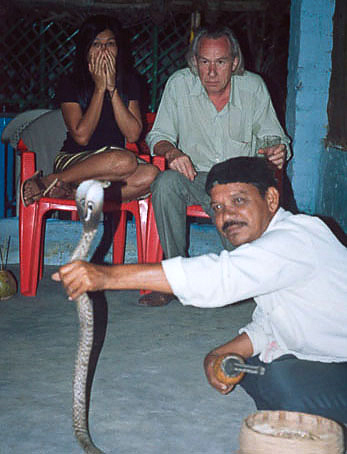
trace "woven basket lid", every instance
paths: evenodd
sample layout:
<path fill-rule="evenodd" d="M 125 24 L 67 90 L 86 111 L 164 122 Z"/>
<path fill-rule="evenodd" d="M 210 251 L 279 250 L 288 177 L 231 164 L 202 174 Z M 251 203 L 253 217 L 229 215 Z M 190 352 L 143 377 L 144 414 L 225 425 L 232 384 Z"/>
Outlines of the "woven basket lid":
<path fill-rule="evenodd" d="M 343 432 L 341 427 L 335 422 L 331 420 L 320 416 L 303 413 L 286 411 L 260 411 L 247 417 L 243 422 L 240 433 L 240 449 L 239 454 L 287 454 L 291 453 L 300 454 L 343 454 L 344 450 Z"/>

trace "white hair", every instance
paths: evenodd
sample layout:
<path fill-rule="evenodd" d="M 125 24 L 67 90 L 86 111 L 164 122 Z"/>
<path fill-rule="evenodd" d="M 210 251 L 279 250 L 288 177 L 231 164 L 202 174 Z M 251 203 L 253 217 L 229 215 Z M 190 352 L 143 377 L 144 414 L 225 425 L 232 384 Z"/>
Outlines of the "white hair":
<path fill-rule="evenodd" d="M 217 39 L 225 36 L 229 40 L 230 46 L 231 56 L 234 61 L 235 58 L 239 59 L 237 65 L 233 72 L 234 75 L 242 75 L 244 72 L 244 59 L 238 41 L 231 30 L 227 27 L 208 27 L 204 28 L 201 28 L 196 34 L 192 42 L 186 55 L 186 59 L 189 67 L 193 74 L 197 75 L 198 74 L 196 62 L 196 58 L 198 57 L 199 46 L 201 38 Z"/>

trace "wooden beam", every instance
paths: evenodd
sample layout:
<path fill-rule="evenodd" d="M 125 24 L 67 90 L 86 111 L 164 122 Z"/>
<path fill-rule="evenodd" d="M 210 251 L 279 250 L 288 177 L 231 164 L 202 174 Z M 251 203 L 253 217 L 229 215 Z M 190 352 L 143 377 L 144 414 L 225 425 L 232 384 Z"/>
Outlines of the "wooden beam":
<path fill-rule="evenodd" d="M 207 0 L 207 8 L 214 10 L 219 9 L 222 11 L 250 11 L 263 10 L 267 8 L 268 2 L 267 0 L 222 0 L 221 2 L 217 2 L 214 0 Z M 193 2 L 186 0 L 173 0 L 172 3 L 173 6 L 191 6 Z"/>
<path fill-rule="evenodd" d="M 32 5 L 42 5 L 61 6 L 85 8 L 91 8 L 96 7 L 114 10 L 137 9 L 144 9 L 149 8 L 152 4 L 151 0 L 136 0 L 132 1 L 116 0 L 33 0 L 15 0 L 14 3 L 25 5 L 30 3 Z M 205 6 L 206 5 L 207 9 L 225 11 L 237 11 L 241 12 L 252 11 L 260 11 L 266 9 L 269 0 L 224 0 L 217 2 L 214 0 L 206 0 Z M 169 8 L 173 9 L 182 7 L 191 8 L 194 3 L 194 0 L 172 0 L 169 4 Z"/>

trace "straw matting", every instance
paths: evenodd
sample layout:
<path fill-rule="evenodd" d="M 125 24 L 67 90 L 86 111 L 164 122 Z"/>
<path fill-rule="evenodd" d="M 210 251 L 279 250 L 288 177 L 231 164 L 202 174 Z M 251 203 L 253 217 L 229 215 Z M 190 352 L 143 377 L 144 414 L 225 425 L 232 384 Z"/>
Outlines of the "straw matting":
<path fill-rule="evenodd" d="M 290 453 L 305 454 L 343 454 L 344 450 L 343 433 L 342 429 L 338 424 L 331 420 L 320 416 L 302 413 L 285 411 L 261 411 L 247 417 L 243 422 L 240 433 L 240 454 L 268 454 L 277 453 L 286 454 Z"/>

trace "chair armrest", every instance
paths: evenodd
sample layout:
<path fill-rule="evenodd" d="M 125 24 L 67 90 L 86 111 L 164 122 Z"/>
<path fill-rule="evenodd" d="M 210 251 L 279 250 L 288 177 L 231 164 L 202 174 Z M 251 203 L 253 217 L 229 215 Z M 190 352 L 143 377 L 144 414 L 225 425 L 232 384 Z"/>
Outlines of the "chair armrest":
<path fill-rule="evenodd" d="M 146 134 L 152 129 L 153 124 L 155 120 L 156 114 L 155 112 L 148 112 L 145 114 L 144 123 L 144 129 L 142 133 L 139 141 L 135 143 L 126 142 L 125 148 L 134 152 L 137 154 L 141 154 L 150 155 L 150 151 L 146 143 L 145 138 Z"/>
<path fill-rule="evenodd" d="M 148 163 L 151 163 L 151 156 L 147 154 L 139 154 L 138 156 L 144 160 Z"/>
<path fill-rule="evenodd" d="M 140 152 L 139 148 L 137 144 L 138 143 L 132 142 L 134 143 L 126 142 L 125 147 L 125 149 L 135 152 L 137 154 L 141 153 Z"/>
<path fill-rule="evenodd" d="M 34 174 L 36 169 L 35 158 L 35 153 L 29 150 L 24 143 L 22 139 L 20 139 L 17 145 L 16 151 L 18 155 L 20 155 L 21 159 L 20 172 L 20 181 L 22 182 L 29 178 Z"/>
<path fill-rule="evenodd" d="M 150 155 L 149 149 L 144 139 L 139 142 L 134 143 L 126 142 L 125 149 L 135 152 L 137 154 L 146 154 Z"/>
<path fill-rule="evenodd" d="M 153 156 L 152 159 L 152 164 L 156 166 L 162 171 L 164 171 L 166 168 L 166 161 L 164 157 L 162 156 Z"/>

